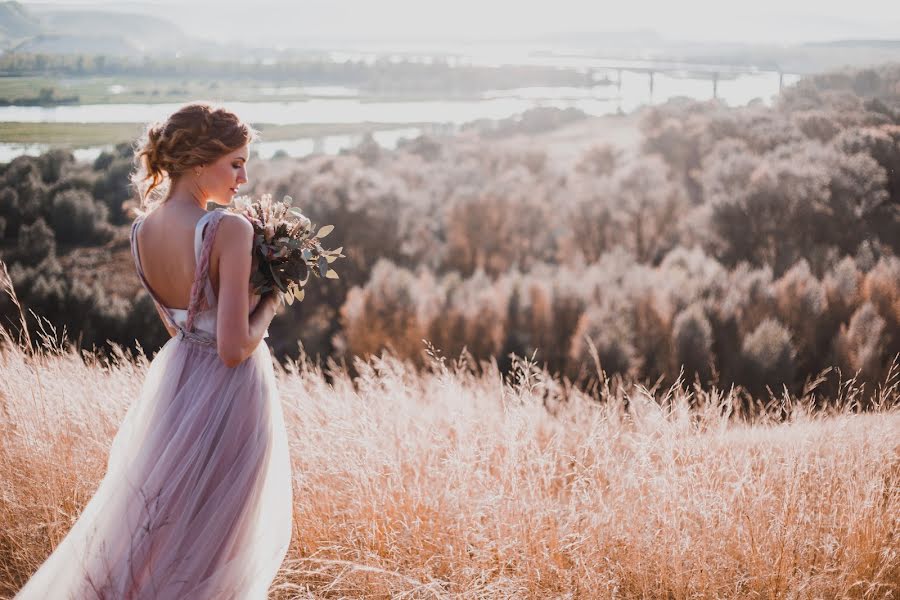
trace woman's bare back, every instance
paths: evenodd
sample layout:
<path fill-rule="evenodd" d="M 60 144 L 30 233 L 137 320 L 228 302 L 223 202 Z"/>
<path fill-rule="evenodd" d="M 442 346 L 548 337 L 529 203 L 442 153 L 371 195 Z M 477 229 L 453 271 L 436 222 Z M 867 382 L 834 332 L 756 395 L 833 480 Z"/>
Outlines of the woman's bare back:
<path fill-rule="evenodd" d="M 205 213 L 202 209 L 171 204 L 162 206 L 155 210 L 144 219 L 137 233 L 138 251 L 146 280 L 163 305 L 169 308 L 186 310 L 189 303 L 190 294 L 196 267 L 194 245 L 196 226 Z M 209 274 L 210 282 L 217 296 L 219 288 L 219 274 L 216 244 L 214 244 L 210 258 Z"/>

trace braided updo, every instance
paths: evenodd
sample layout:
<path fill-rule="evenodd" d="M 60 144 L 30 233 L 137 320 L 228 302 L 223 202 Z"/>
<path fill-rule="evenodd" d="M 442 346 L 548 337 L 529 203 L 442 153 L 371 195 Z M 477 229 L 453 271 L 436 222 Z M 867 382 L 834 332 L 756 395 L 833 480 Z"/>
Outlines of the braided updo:
<path fill-rule="evenodd" d="M 253 128 L 244 123 L 230 110 L 202 102 L 195 102 L 184 106 L 170 116 L 165 122 L 149 124 L 135 146 L 135 168 L 131 175 L 131 183 L 140 196 L 141 210 L 148 210 L 163 201 L 172 182 L 192 168 L 208 164 L 256 139 L 257 133 Z"/>

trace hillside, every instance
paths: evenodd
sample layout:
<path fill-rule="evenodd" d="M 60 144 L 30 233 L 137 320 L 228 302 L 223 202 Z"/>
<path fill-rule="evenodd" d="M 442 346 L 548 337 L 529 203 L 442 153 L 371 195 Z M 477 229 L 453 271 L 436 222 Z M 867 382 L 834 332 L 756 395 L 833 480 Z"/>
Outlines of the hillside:
<path fill-rule="evenodd" d="M 191 41 L 180 28 L 165 18 L 133 13 L 125 13 L 113 10 L 74 10 L 57 8 L 51 5 L 24 6 L 16 1 L 0 3 L 0 44 L 3 48 L 32 53 L 137 55 L 164 51 L 172 52 L 186 47 Z"/>
<path fill-rule="evenodd" d="M 41 34 L 28 39 L 15 46 L 12 50 L 16 52 L 38 54 L 82 54 L 128 56 L 136 56 L 140 54 L 138 47 L 123 36 L 104 35 L 50 34 Z"/>
<path fill-rule="evenodd" d="M 49 32 L 74 36 L 85 36 L 85 32 L 90 32 L 90 36 L 122 38 L 132 44 L 140 51 L 174 50 L 187 41 L 187 37 L 181 29 L 172 22 L 163 18 L 144 15 L 95 10 L 57 10 L 40 13 L 42 26 Z"/>
<path fill-rule="evenodd" d="M 36 35 L 42 32 L 42 28 L 37 17 L 17 1 L 0 3 L 0 43 L 6 46 L 28 37 Z"/>
<path fill-rule="evenodd" d="M 897 533 L 900 510 L 900 416 L 896 382 L 883 391 L 884 408 L 873 414 L 808 415 L 797 398 L 785 402 L 791 414 L 784 420 L 729 418 L 740 403 L 733 389 L 699 392 L 682 386 L 649 392 L 636 386 L 604 394 L 599 403 L 523 362 L 507 377 L 488 364 L 482 374 L 470 363 L 435 361 L 422 373 L 388 355 L 358 363 L 359 377 L 334 364 L 325 371 L 306 360 L 275 365 L 290 450 L 293 479 L 293 534 L 288 554 L 269 596 L 274 599 L 377 598 L 587 598 L 606 599 L 889 598 L 900 585 Z M 9 344 L 0 358 L 0 469 L 0 597 L 13 594 L 68 530 L 103 476 L 112 439 L 148 374 L 148 355 L 99 361 L 65 350 L 34 355 Z"/>

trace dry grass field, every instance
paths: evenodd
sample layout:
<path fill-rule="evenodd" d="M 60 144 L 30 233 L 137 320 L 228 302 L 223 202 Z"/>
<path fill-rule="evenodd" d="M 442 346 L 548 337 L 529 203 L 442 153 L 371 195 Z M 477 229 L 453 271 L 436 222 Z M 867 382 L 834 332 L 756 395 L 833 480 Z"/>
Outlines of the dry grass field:
<path fill-rule="evenodd" d="M 734 418 L 738 390 L 706 392 L 679 384 L 665 391 L 604 381 L 597 401 L 521 360 L 507 377 L 490 364 L 435 358 L 421 371 L 387 355 L 356 363 L 357 377 L 339 365 L 316 365 L 303 360 L 276 366 L 291 448 L 295 495 L 293 545 L 270 594 L 279 598 L 900 598 L 900 388 L 895 374 L 881 387 L 875 412 L 859 414 L 848 408 L 827 414 L 808 411 L 803 398 L 786 398 L 777 404 L 784 417 Z M 119 352 L 109 359 L 81 355 L 46 340 L 42 351 L 30 354 L 6 334 L 0 358 L 0 596 L 11 596 L 65 534 L 103 476 L 108 447 L 131 399 L 137 396 L 150 359 Z M 843 405 L 851 408 L 856 389 L 849 381 Z"/>

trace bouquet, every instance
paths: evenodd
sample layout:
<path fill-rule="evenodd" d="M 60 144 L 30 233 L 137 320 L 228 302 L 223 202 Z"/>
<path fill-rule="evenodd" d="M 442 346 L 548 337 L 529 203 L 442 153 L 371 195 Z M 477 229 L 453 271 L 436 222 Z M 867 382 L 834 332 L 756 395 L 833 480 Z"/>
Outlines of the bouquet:
<path fill-rule="evenodd" d="M 335 228 L 331 225 L 321 226 L 314 236 L 312 223 L 299 208 L 291 206 L 292 198 L 286 195 L 281 202 L 273 201 L 271 194 L 263 194 L 259 201 L 251 202 L 248 197 L 237 197 L 229 211 L 243 216 L 250 221 L 254 228 L 253 259 L 250 282 L 254 294 L 262 294 L 277 288 L 285 297 L 285 301 L 291 305 L 295 299 L 301 302 L 305 295 L 304 287 L 309 279 L 310 272 L 321 278 L 338 279 L 338 275 L 329 265 L 338 258 L 344 257 L 341 247 L 331 251 L 322 247 L 320 241 Z"/>

